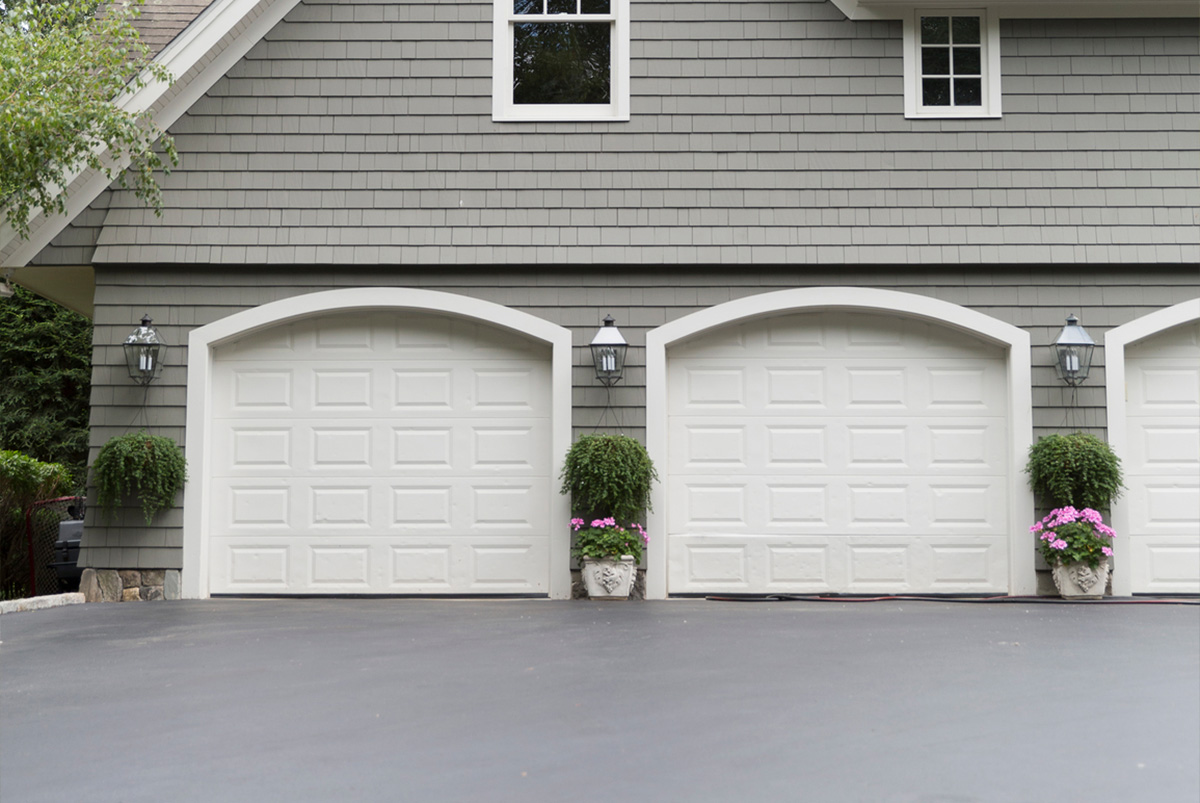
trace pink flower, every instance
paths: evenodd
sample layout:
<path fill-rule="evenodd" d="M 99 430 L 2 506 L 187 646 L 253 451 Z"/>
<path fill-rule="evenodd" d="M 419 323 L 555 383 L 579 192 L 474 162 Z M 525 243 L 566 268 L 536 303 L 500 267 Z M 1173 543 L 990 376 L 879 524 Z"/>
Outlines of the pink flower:
<path fill-rule="evenodd" d="M 1113 550 L 1108 547 L 1100 547 L 1103 554 L 1109 557 L 1113 556 Z"/>
<path fill-rule="evenodd" d="M 572 518 L 570 521 L 572 527 L 575 532 L 579 531 L 585 523 L 582 518 Z"/>
<path fill-rule="evenodd" d="M 1037 522 L 1030 528 L 1030 532 L 1035 532 L 1033 533 L 1040 532 L 1043 528 L 1043 522 Z"/>
<path fill-rule="evenodd" d="M 1042 533 L 1039 540 L 1046 541 L 1052 541 L 1057 538 L 1057 534 L 1053 531 L 1048 530 Z"/>
<path fill-rule="evenodd" d="M 1050 547 L 1057 550 L 1065 550 L 1068 545 L 1066 541 L 1062 539 L 1057 539 L 1049 544 Z"/>

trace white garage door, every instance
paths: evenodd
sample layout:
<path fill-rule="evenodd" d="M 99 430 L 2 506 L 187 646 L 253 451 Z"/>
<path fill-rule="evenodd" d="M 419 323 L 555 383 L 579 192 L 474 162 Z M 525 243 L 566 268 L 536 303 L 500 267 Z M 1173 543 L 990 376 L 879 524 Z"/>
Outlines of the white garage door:
<path fill-rule="evenodd" d="M 1006 361 L 1004 351 L 947 329 L 897 317 L 834 312 L 787 315 L 726 328 L 669 350 L 668 588 L 671 593 L 874 592 L 1005 592 L 1008 580 Z"/>
<path fill-rule="evenodd" d="M 1124 457 L 1133 589 L 1134 593 L 1200 593 L 1200 323 L 1190 323 L 1137 343 L 1126 348 L 1127 453 Z"/>
<path fill-rule="evenodd" d="M 214 354 L 209 560 L 211 593 L 382 593 L 386 594 L 539 593 L 548 592 L 550 473 L 550 349 L 496 329 L 449 317 L 403 312 L 336 314 L 274 328 L 217 349 Z"/>

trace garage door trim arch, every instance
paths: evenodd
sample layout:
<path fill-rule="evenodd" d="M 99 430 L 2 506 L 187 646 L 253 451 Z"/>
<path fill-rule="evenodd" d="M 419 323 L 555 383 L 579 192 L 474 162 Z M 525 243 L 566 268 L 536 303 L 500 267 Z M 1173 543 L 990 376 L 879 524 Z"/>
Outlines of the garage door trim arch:
<path fill-rule="evenodd" d="M 668 448 L 668 380 L 667 349 L 693 337 L 718 328 L 782 314 L 836 310 L 885 313 L 907 317 L 958 330 L 1007 350 L 1008 405 L 1010 420 L 1009 449 L 1010 483 L 1008 506 L 1010 527 L 1020 528 L 1022 522 L 1033 520 L 1033 495 L 1017 475 L 1032 442 L 1031 350 L 1029 333 L 1010 324 L 950 302 L 909 293 L 871 288 L 824 287 L 788 289 L 745 297 L 692 313 L 646 333 L 647 407 L 647 444 L 652 456 L 664 466 Z M 668 546 L 667 542 L 668 500 L 665 478 L 653 489 L 653 512 L 649 517 L 651 539 L 647 561 L 647 595 L 650 599 L 667 597 Z M 1020 595 L 1033 594 L 1036 587 L 1032 544 L 1014 534 L 1009 543 L 1009 594 Z"/>
<path fill-rule="evenodd" d="M 182 595 L 186 598 L 207 598 L 209 594 L 208 540 L 211 484 L 207 476 L 212 433 L 208 421 L 212 402 L 214 349 L 230 340 L 303 319 L 344 312 L 382 310 L 410 310 L 465 319 L 511 331 L 551 346 L 551 454 L 554 477 L 571 440 L 571 332 L 566 328 L 524 312 L 479 299 L 438 291 L 402 288 L 353 288 L 312 293 L 276 301 L 234 314 L 194 330 L 189 334 L 186 431 L 186 450 L 191 478 L 184 491 Z M 550 598 L 568 598 L 571 592 L 566 539 L 550 539 Z M 569 519 L 568 500 L 556 493 L 550 494 L 551 522 Z"/>

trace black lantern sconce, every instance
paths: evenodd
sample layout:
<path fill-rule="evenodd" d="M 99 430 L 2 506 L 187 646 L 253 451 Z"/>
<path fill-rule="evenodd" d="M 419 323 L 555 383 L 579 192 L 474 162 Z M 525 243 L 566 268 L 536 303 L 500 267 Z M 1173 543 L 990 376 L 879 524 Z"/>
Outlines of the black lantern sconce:
<path fill-rule="evenodd" d="M 141 325 L 132 332 L 126 339 L 123 346 L 130 376 L 138 384 L 146 386 L 159 376 L 167 344 L 162 340 L 155 329 L 150 326 L 152 320 L 147 314 L 141 318 Z"/>
<path fill-rule="evenodd" d="M 1057 376 L 1069 386 L 1076 387 L 1087 379 L 1095 346 L 1095 342 L 1079 323 L 1073 314 L 1066 319 L 1066 324 L 1053 346 L 1055 357 L 1055 365 Z"/>
<path fill-rule="evenodd" d="M 621 379 L 627 351 L 628 345 L 616 326 L 611 314 L 604 318 L 603 324 L 590 343 L 597 379 L 606 386 L 610 387 Z"/>

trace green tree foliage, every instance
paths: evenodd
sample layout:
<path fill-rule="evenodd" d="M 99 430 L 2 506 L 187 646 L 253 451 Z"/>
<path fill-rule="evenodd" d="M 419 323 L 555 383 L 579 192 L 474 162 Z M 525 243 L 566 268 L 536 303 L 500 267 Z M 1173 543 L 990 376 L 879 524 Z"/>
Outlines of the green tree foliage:
<path fill-rule="evenodd" d="M 1106 511 L 1113 500 L 1119 497 L 1122 487 L 1122 473 L 1119 459 L 1108 444 L 1093 435 L 1077 432 L 1069 435 L 1052 435 L 1042 438 L 1030 448 L 1026 470 L 1031 488 L 1046 506 L 1056 508 L 1071 506 Z"/>
<path fill-rule="evenodd" d="M 131 496 L 139 499 L 146 523 L 150 524 L 155 514 L 174 505 L 176 495 L 182 488 L 186 479 L 186 460 L 175 441 L 167 437 L 150 435 L 143 431 L 112 437 L 101 449 L 93 466 L 98 503 L 110 518 L 114 515 L 117 507 L 124 499 Z"/>
<path fill-rule="evenodd" d="M 162 199 L 153 174 L 166 168 L 153 143 L 160 138 L 165 155 L 173 165 L 177 160 L 173 143 L 153 122 L 148 112 L 123 112 L 115 103 L 153 80 L 170 81 L 165 69 L 151 61 L 148 49 L 140 40 L 132 24 L 143 0 L 120 3 L 107 0 L 0 0 L 0 205 L 18 236 L 27 237 L 29 220 L 40 209 L 65 214 L 66 187 L 75 172 L 85 167 L 104 172 L 160 213 Z M 114 163 L 128 159 L 130 167 L 127 172 Z"/>
<path fill-rule="evenodd" d="M 41 462 L 14 450 L 0 450 L 0 509 L 22 511 L 37 501 L 61 495 L 70 491 L 71 475 L 67 468 L 58 464 Z"/>
<path fill-rule="evenodd" d="M 88 454 L 88 430 L 92 328 L 89 319 L 17 287 L 14 297 L 0 302 L 0 447 L 20 451 L 38 460 L 63 464 L 70 470 L 76 487 L 83 487 Z"/>
<path fill-rule="evenodd" d="M 659 478 L 645 447 L 635 439 L 621 435 L 596 435 L 584 435 L 568 450 L 561 475 L 563 482 L 561 492 L 571 495 L 573 513 L 589 521 L 598 518 L 612 517 L 621 522 L 634 521 L 651 508 L 651 484 Z"/>

